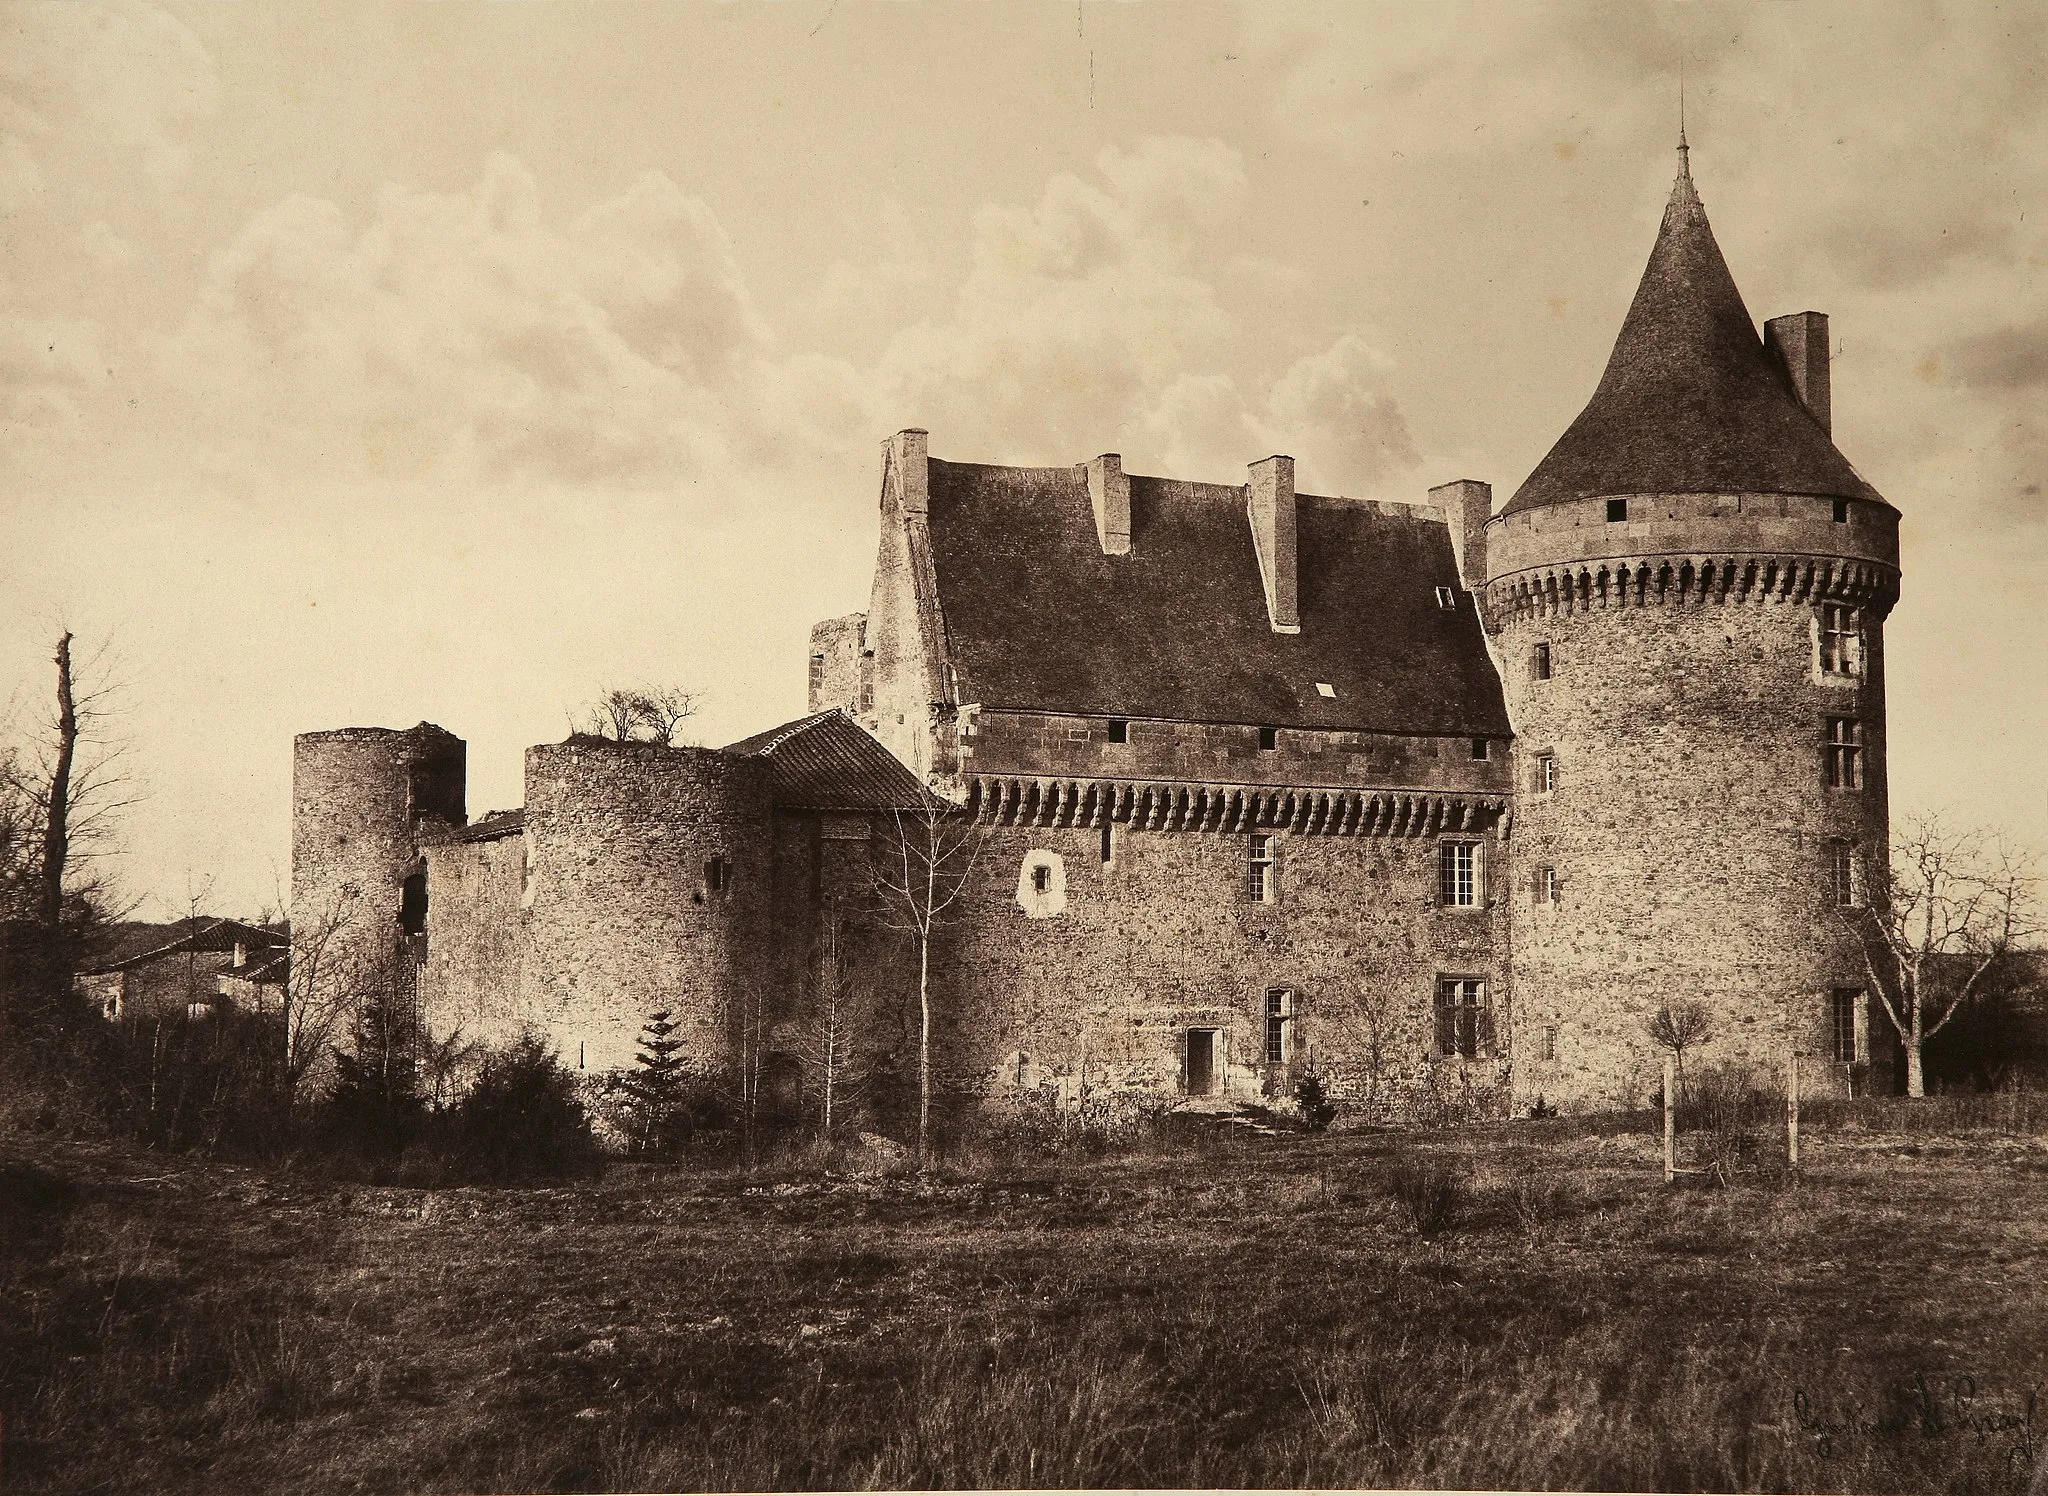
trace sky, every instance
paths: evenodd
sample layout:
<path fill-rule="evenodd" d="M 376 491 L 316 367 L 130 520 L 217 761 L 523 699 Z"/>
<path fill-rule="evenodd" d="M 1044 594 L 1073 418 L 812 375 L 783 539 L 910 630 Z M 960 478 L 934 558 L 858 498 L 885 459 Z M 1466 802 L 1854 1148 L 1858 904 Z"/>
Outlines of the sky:
<path fill-rule="evenodd" d="M 2027 5 L 1207 5 L 1193 2 L 456 4 L 0 4 L 0 722 L 27 733 L 52 688 L 56 633 L 110 641 L 135 785 L 115 873 L 145 914 L 168 916 L 198 887 L 221 912 L 258 912 L 288 886 L 291 736 L 311 729 L 436 721 L 469 741 L 471 813 L 519 804 L 522 749 L 565 735 L 569 713 L 607 685 L 652 682 L 701 690 L 700 742 L 724 743 L 803 713 L 810 623 L 866 605 L 883 440 L 916 425 L 946 459 L 1054 466 L 1117 450 L 1131 471 L 1231 483 L 1270 451 L 1293 454 L 1303 490 L 1412 501 L 1453 477 L 1487 479 L 1503 503 L 1590 396 L 1649 251 L 1671 182 L 1682 65 L 1695 181 L 1754 318 L 1813 308 L 1832 317 L 1836 442 L 1904 515 L 1904 595 L 1887 628 L 1894 814 L 1932 808 L 2045 845 L 2048 379 L 2048 9 Z"/>

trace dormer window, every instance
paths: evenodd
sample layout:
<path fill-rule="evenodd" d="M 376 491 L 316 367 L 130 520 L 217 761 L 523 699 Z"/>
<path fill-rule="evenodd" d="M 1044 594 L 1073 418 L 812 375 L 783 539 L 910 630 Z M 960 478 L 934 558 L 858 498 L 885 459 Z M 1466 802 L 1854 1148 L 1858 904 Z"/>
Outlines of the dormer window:
<path fill-rule="evenodd" d="M 1333 685 L 1327 682 L 1318 681 L 1314 685 L 1319 696 L 1328 699 L 1335 699 L 1337 694 Z"/>
<path fill-rule="evenodd" d="M 1436 586 L 1435 593 L 1438 605 L 1443 610 L 1454 610 L 1456 606 L 1456 595 L 1452 588 L 1445 586 Z"/>

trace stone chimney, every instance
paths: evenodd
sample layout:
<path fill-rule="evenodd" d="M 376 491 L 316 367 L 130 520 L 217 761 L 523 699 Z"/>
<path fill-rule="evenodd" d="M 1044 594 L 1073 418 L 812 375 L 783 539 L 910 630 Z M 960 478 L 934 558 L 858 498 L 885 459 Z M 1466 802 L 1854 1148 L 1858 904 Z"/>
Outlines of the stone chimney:
<path fill-rule="evenodd" d="M 1272 628 L 1277 633 L 1298 633 L 1296 546 L 1296 502 L 1293 458 L 1277 455 L 1250 465 L 1247 498 L 1248 511 Z"/>
<path fill-rule="evenodd" d="M 1108 453 L 1091 460 L 1087 465 L 1088 486 L 1101 549 L 1105 555 L 1127 555 L 1131 549 L 1129 480 L 1122 470 L 1120 454 Z"/>
<path fill-rule="evenodd" d="M 909 428 L 898 432 L 884 443 L 884 480 L 892 471 L 895 476 L 895 492 L 903 512 L 907 514 L 927 514 L 929 507 L 927 432 L 916 428 Z"/>
<path fill-rule="evenodd" d="M 1475 595 L 1483 591 L 1487 580 L 1485 527 L 1492 513 L 1492 491 L 1489 484 L 1475 480 L 1458 480 L 1430 489 L 1430 499 L 1446 517 L 1462 588 Z"/>
<path fill-rule="evenodd" d="M 1824 431 L 1831 431 L 1831 383 L 1827 316 L 1821 313 L 1808 311 L 1770 319 L 1765 325 L 1765 342 L 1786 368 L 1797 395 Z"/>

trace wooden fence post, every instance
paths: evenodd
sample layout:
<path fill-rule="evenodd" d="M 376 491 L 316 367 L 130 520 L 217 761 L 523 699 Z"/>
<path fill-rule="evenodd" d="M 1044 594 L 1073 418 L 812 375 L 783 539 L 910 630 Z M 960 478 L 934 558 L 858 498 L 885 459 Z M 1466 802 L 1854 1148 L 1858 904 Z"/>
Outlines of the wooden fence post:
<path fill-rule="evenodd" d="M 1799 1163 L 1799 1095 L 1798 1054 L 1796 1048 L 1788 1052 L 1787 1078 L 1787 1154 L 1789 1167 L 1797 1168 Z"/>
<path fill-rule="evenodd" d="M 1663 1062 L 1663 1164 L 1665 1185 L 1671 1185 L 1675 1179 L 1675 1160 L 1674 1059 L 1668 1055 Z"/>

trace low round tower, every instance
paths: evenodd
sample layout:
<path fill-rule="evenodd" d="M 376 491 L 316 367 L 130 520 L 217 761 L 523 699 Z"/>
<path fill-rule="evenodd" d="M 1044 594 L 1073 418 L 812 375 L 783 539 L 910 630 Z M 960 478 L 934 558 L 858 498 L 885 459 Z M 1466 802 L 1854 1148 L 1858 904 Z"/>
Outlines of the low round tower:
<path fill-rule="evenodd" d="M 341 991 L 392 990 L 393 979 L 410 975 L 399 955 L 420 956 L 407 942 L 424 931 L 425 897 L 420 849 L 423 841 L 459 828 L 465 823 L 466 746 L 461 738 L 424 721 L 409 730 L 355 727 L 299 735 L 294 741 L 291 900 L 295 977 Z"/>
<path fill-rule="evenodd" d="M 631 1066 L 643 1022 L 656 1009 L 669 1010 L 691 1069 L 724 1071 L 738 1052 L 739 1028 L 765 993 L 772 870 L 771 789 L 767 762 L 700 749 L 579 738 L 530 748 L 526 756 L 527 917 L 524 1010 L 549 1031 L 566 1064 L 594 1072 Z"/>
<path fill-rule="evenodd" d="M 1593 399 L 1486 531 L 1485 608 L 1517 737 L 1519 788 L 1513 830 L 1514 1053 L 1517 1099 L 1586 1108 L 1644 1104 L 1665 1055 L 1646 1028 L 1659 1007 L 1699 1004 L 1711 1032 L 1685 1056 L 1688 1068 L 1724 1059 L 1781 1071 L 1789 1052 L 1800 1052 L 1803 1088 L 1836 1092 L 1883 1082 L 1867 1068 L 1889 1054 L 1883 1018 L 1865 999 L 1864 956 L 1849 919 L 1868 873 L 1888 858 L 1883 623 L 1899 592 L 1898 514 L 1843 459 L 1831 438 L 1825 318 L 1811 312 L 1774 320 L 1760 339 L 1715 241 L 1681 155 L 1681 169 L 1645 274 Z"/>

